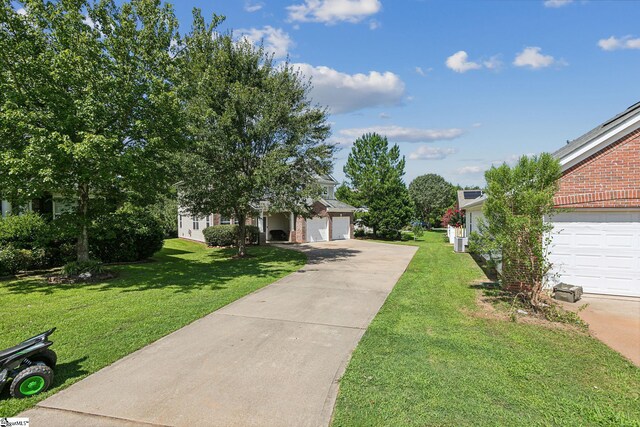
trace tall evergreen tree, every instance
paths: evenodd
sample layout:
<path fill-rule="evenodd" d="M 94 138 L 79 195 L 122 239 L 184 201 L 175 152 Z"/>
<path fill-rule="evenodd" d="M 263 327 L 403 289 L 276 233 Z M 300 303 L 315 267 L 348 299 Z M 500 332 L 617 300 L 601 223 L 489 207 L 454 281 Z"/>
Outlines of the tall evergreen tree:
<path fill-rule="evenodd" d="M 387 138 L 374 133 L 364 135 L 356 140 L 348 157 L 344 170 L 353 190 L 353 195 L 358 204 L 368 208 L 368 213 L 362 218 L 365 224 L 373 229 L 375 235 L 394 238 L 399 236 L 399 230 L 410 222 L 413 214 L 413 208 L 408 191 L 402 179 L 404 173 L 405 161 L 404 156 L 400 156 L 399 146 L 394 145 L 390 148 Z"/>

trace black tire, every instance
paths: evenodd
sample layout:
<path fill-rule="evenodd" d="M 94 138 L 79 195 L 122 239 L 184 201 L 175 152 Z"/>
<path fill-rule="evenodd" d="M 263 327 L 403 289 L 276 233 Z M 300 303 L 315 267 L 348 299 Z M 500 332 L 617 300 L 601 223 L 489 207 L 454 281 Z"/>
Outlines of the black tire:
<path fill-rule="evenodd" d="M 33 365 L 21 371 L 12 381 L 9 389 L 11 396 L 18 398 L 22 398 L 34 396 L 47 390 L 53 381 L 54 374 L 52 369 L 45 365 Z M 35 384 L 35 387 L 32 387 L 32 393 L 25 390 L 30 384 Z M 24 383 L 26 387 L 21 387 Z"/>
<path fill-rule="evenodd" d="M 41 362 L 53 369 L 57 363 L 57 355 L 52 349 L 47 348 L 42 351 L 28 358 L 32 363 L 36 363 Z"/>

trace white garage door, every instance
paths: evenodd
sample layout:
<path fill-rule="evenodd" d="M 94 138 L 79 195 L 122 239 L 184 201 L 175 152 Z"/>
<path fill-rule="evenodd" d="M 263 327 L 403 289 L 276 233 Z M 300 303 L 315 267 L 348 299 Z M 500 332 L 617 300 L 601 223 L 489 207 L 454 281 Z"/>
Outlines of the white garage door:
<path fill-rule="evenodd" d="M 307 220 L 307 236 L 306 241 L 311 242 L 328 241 L 328 222 L 327 218 L 313 218 Z"/>
<path fill-rule="evenodd" d="M 332 240 L 341 240 L 350 239 L 350 217 L 332 217 Z"/>
<path fill-rule="evenodd" d="M 583 286 L 585 292 L 616 295 L 640 296 L 640 212 L 613 212 L 574 212 L 561 214 L 553 217 L 554 228 L 552 236 L 552 248 L 550 252 L 550 260 L 554 264 L 553 269 L 559 274 L 558 281 Z"/>

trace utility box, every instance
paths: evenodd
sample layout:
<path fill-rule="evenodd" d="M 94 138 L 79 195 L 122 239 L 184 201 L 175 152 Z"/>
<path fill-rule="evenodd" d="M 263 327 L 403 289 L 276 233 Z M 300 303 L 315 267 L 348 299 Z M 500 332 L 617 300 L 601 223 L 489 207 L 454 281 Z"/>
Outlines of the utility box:
<path fill-rule="evenodd" d="M 464 237 L 455 237 L 454 240 L 454 251 L 457 252 L 465 252 L 465 248 L 468 242 L 468 238 Z"/>
<path fill-rule="evenodd" d="M 562 283 L 553 287 L 554 293 L 554 299 L 567 302 L 574 303 L 578 301 L 581 297 L 583 293 L 583 289 L 581 286 L 577 286 L 564 283 Z"/>

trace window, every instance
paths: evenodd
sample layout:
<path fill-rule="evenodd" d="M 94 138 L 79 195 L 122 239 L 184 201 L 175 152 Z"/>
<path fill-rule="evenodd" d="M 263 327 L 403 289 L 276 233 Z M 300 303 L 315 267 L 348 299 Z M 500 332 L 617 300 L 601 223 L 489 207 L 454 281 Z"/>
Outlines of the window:
<path fill-rule="evenodd" d="M 197 217 L 192 217 L 193 223 L 193 230 L 199 230 L 199 221 Z"/>
<path fill-rule="evenodd" d="M 211 215 L 208 215 L 206 218 L 206 227 L 210 227 L 211 221 Z"/>
<path fill-rule="evenodd" d="M 230 218 L 221 217 L 220 222 L 220 224 L 227 224 L 227 225 L 232 223 Z"/>
<path fill-rule="evenodd" d="M 180 213 L 179 218 L 179 228 L 182 228 L 183 226 L 183 217 Z"/>

